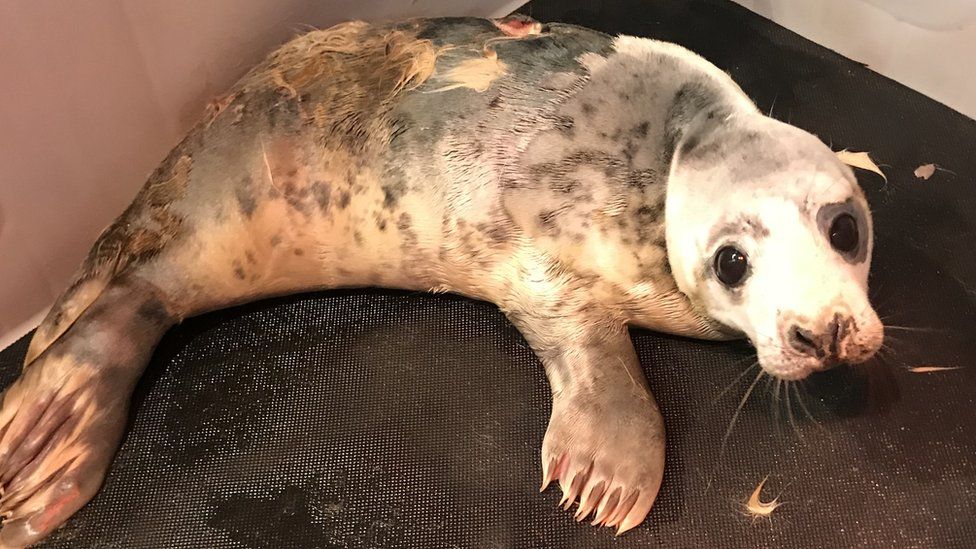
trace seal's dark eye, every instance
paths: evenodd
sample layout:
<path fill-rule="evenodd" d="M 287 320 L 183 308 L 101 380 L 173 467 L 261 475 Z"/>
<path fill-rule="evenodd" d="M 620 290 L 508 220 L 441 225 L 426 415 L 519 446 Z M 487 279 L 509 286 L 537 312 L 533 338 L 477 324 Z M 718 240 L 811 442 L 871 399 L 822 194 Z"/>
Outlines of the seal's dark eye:
<path fill-rule="evenodd" d="M 847 213 L 842 213 L 835 218 L 829 230 L 829 237 L 831 245 L 837 250 L 844 253 L 851 253 L 857 248 L 859 241 L 857 223 L 853 216 Z"/>
<path fill-rule="evenodd" d="M 748 262 L 745 254 L 732 246 L 725 246 L 716 253 L 714 269 L 720 281 L 728 287 L 734 287 L 740 285 L 743 281 L 746 275 Z"/>

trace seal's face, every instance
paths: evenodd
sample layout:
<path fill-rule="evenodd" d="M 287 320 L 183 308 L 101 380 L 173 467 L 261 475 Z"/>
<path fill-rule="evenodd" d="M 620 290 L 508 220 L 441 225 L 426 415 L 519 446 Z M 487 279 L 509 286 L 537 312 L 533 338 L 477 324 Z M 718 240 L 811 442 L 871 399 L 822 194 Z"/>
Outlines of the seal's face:
<path fill-rule="evenodd" d="M 872 223 L 868 206 L 849 168 L 815 137 L 793 127 L 756 115 L 754 120 L 738 121 L 733 128 L 714 128 L 701 139 L 679 148 L 669 180 L 667 206 L 669 259 L 679 287 L 703 312 L 715 320 L 746 335 L 757 348 L 760 365 L 768 372 L 783 379 L 798 379 L 841 362 L 854 363 L 866 361 L 881 347 L 884 327 L 868 301 L 867 284 L 872 244 Z"/>

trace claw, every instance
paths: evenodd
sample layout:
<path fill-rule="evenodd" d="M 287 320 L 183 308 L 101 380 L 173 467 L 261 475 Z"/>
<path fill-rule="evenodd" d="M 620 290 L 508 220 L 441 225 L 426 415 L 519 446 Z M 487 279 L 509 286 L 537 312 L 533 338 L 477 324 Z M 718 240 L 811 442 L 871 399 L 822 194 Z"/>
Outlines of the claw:
<path fill-rule="evenodd" d="M 566 502 L 568 499 L 568 492 L 569 491 L 564 488 L 562 488 L 562 495 L 560 500 L 557 505 L 557 507 L 561 508 L 565 508 L 564 506 Z"/>
<path fill-rule="evenodd" d="M 588 492 L 584 491 L 580 501 L 580 505 L 574 517 L 578 523 L 585 519 L 593 510 L 602 497 L 605 491 L 607 485 L 606 481 L 601 481 L 593 486 Z"/>
<path fill-rule="evenodd" d="M 573 478 L 568 492 L 564 494 L 564 496 L 560 503 L 563 510 L 568 510 L 575 501 L 580 488 L 581 480 L 582 480 L 580 474 L 576 474 Z"/>
<path fill-rule="evenodd" d="M 617 527 L 619 523 L 627 514 L 636 502 L 639 495 L 639 491 L 635 490 L 625 499 L 621 499 L 621 500 L 612 516 L 606 521 L 606 526 L 613 528 Z"/>
<path fill-rule="evenodd" d="M 588 482 L 592 463 L 583 469 L 579 470 L 574 477 L 570 490 L 569 497 L 563 509 L 568 510 L 581 494 L 582 491 Z"/>
<path fill-rule="evenodd" d="M 558 479 L 559 486 L 563 494 L 558 504 L 559 508 L 563 506 L 569 497 L 572 487 L 573 482 L 575 477 L 569 475 L 569 456 L 567 453 L 561 460 L 557 469 L 556 476 Z"/>
<path fill-rule="evenodd" d="M 543 480 L 539 491 L 542 492 L 550 485 L 555 478 L 555 472 L 558 467 L 558 458 L 552 458 L 548 463 L 543 459 Z"/>
<path fill-rule="evenodd" d="M 647 491 L 642 491 L 631 509 L 619 524 L 616 534 L 618 536 L 633 528 L 642 522 L 648 514 L 657 496 L 657 489 L 651 492 Z"/>
<path fill-rule="evenodd" d="M 599 504 L 595 519 L 591 524 L 602 526 L 618 504 L 620 497 L 621 488 L 617 487 L 607 494 L 604 497 Z"/>

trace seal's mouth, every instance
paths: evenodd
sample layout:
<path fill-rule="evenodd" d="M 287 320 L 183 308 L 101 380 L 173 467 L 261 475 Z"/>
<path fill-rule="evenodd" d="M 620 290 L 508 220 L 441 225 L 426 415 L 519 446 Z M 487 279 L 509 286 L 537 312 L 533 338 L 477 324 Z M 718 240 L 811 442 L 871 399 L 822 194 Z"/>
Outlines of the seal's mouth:
<path fill-rule="evenodd" d="M 770 340 L 756 345 L 760 366 L 769 374 L 777 378 L 792 381 L 801 380 L 816 372 L 821 372 L 843 365 L 856 365 L 870 360 L 880 348 L 881 339 L 870 336 L 851 337 L 847 340 L 836 340 L 827 345 L 817 345 L 807 336 L 801 334 L 798 343 L 794 337 L 777 340 Z"/>

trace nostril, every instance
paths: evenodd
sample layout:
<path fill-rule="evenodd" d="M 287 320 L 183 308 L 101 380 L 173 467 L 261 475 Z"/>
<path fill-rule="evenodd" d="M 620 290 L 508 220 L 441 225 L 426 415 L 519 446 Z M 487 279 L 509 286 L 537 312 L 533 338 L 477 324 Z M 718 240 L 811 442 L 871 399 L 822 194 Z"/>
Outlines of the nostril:
<path fill-rule="evenodd" d="M 830 347 L 829 349 L 831 356 L 837 357 L 839 354 L 840 341 L 844 335 L 844 324 L 839 314 L 836 314 L 829 327 L 830 333 Z"/>
<path fill-rule="evenodd" d="M 831 326 L 831 344 L 830 349 L 833 356 L 843 361 L 846 357 L 846 353 L 844 341 L 856 331 L 856 326 L 852 318 L 843 316 L 838 313 L 835 316 Z"/>
<path fill-rule="evenodd" d="M 792 347 L 799 352 L 812 356 L 819 357 L 823 354 L 820 346 L 816 343 L 816 339 L 813 333 L 794 324 L 789 331 L 789 340 Z"/>

